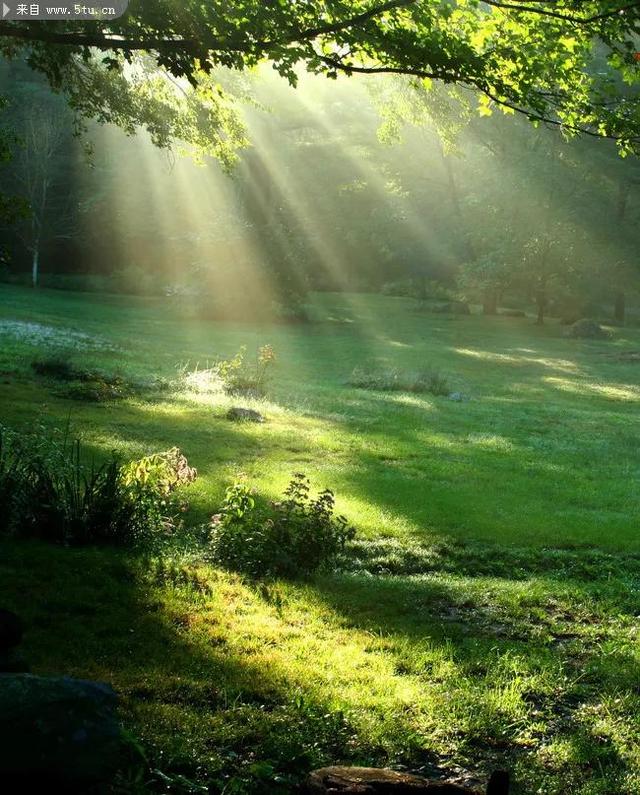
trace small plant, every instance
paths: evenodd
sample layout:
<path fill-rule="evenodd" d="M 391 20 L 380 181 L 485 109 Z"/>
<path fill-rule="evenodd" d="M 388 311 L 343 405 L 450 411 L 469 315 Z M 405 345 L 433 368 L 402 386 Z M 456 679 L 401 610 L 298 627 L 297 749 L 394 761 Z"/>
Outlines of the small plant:
<path fill-rule="evenodd" d="M 219 513 L 212 517 L 210 526 L 211 536 L 211 555 L 215 562 L 228 568 L 254 576 L 307 576 L 321 568 L 329 566 L 343 549 L 347 541 L 355 538 L 355 531 L 343 516 L 334 516 L 335 502 L 333 492 L 327 489 L 312 498 L 308 479 L 303 473 L 296 473 L 284 493 L 284 498 L 265 507 L 259 506 L 252 491 L 243 479 L 229 487 Z"/>
<path fill-rule="evenodd" d="M 123 398 L 128 394 L 127 385 L 122 381 L 119 383 L 111 383 L 97 377 L 93 380 L 85 380 L 70 384 L 66 389 L 60 392 L 61 396 L 74 400 L 88 402 L 106 402 Z"/>
<path fill-rule="evenodd" d="M 252 394 L 260 397 L 266 393 L 268 385 L 276 359 L 275 351 L 271 345 L 267 344 L 259 347 L 254 362 L 247 361 L 246 354 L 246 346 L 242 346 L 232 358 L 227 360 L 219 360 L 215 363 L 214 370 L 222 381 L 226 392 L 230 394 Z"/>
<path fill-rule="evenodd" d="M 427 368 L 417 372 L 407 372 L 394 368 L 378 369 L 371 367 L 355 367 L 348 381 L 348 385 L 356 388 L 381 391 L 396 391 L 422 393 L 430 393 L 437 396 L 448 395 L 451 391 L 451 386 L 446 375 L 434 369 Z"/>
<path fill-rule="evenodd" d="M 418 373 L 414 381 L 410 386 L 410 391 L 421 393 L 427 392 L 436 396 L 445 396 L 450 394 L 451 388 L 447 376 L 436 370 L 423 370 Z"/>

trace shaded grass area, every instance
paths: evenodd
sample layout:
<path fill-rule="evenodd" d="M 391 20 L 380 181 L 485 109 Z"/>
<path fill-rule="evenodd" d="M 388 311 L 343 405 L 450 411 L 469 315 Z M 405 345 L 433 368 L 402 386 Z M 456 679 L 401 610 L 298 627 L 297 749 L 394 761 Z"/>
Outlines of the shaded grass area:
<path fill-rule="evenodd" d="M 565 553 L 563 577 L 536 573 L 527 572 L 530 550 L 512 551 L 519 560 L 519 580 L 500 574 L 467 574 L 457 571 L 373 576 L 362 571 L 324 576 L 305 583 L 282 582 L 254 583 L 195 562 L 104 550 L 66 550 L 43 545 L 3 542 L 0 548 L 0 603 L 21 612 L 28 623 L 24 651 L 37 673 L 59 672 L 111 682 L 121 695 L 124 724 L 142 742 L 149 759 L 149 770 L 141 780 L 123 779 L 121 791 L 222 792 L 288 792 L 312 766 L 338 761 L 401 766 L 430 775 L 448 775 L 461 768 L 480 781 L 493 768 L 507 765 L 515 771 L 518 793 L 634 793 L 640 789 L 640 663 L 637 640 L 639 561 L 608 555 L 598 574 L 574 569 L 571 553 Z M 465 549 L 467 567 L 483 550 Z"/>

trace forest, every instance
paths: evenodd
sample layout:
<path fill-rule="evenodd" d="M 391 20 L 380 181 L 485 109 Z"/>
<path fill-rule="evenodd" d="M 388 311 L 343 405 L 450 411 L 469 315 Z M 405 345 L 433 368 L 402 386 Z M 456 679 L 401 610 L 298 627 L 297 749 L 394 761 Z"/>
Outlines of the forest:
<path fill-rule="evenodd" d="M 289 795 L 440 793 L 444 795 L 640 795 L 640 457 L 640 3 L 621 0 L 153 0 L 132 0 L 113 8 L 6 10 L 0 24 L 0 776 L 9 793 Z"/>

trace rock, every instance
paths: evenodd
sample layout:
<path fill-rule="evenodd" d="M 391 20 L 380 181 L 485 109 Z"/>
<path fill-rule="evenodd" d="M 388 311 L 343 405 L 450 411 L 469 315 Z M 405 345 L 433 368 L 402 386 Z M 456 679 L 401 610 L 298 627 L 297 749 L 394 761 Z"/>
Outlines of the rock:
<path fill-rule="evenodd" d="M 257 411 L 250 409 L 238 407 L 234 407 L 228 410 L 226 417 L 230 420 L 261 423 L 265 422 L 265 418 Z"/>
<path fill-rule="evenodd" d="M 308 777 L 304 791 L 309 795 L 385 795 L 418 795 L 423 792 L 429 795 L 480 795 L 476 791 L 458 785 L 440 781 L 434 781 L 417 776 L 385 769 L 334 766 L 313 771 Z M 487 795 L 508 795 L 509 783 L 508 773 L 498 772 L 492 775 L 487 788 Z"/>
<path fill-rule="evenodd" d="M 18 615 L 8 610 L 0 608 L 0 652 L 11 649 L 20 644 L 23 636 L 23 624 Z"/>
<path fill-rule="evenodd" d="M 588 319 L 581 319 L 571 325 L 566 335 L 573 338 L 606 339 L 611 339 L 611 333 L 605 329 L 601 327 L 597 321 Z"/>
<path fill-rule="evenodd" d="M 3 785 L 11 781 L 15 786 L 7 792 L 30 791 L 79 793 L 96 784 L 107 784 L 112 781 L 119 766 L 122 741 L 116 714 L 117 695 L 108 685 L 64 677 L 48 678 L 24 674 L 0 674 L 0 767 Z"/>
<path fill-rule="evenodd" d="M 448 395 L 448 399 L 457 402 L 461 402 L 465 401 L 469 399 L 466 395 L 460 392 L 453 392 Z"/>

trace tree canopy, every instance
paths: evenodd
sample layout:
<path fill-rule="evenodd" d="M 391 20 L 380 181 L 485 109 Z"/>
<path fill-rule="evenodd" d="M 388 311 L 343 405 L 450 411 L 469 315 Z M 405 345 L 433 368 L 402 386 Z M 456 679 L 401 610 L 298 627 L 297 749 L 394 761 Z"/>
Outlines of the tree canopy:
<path fill-rule="evenodd" d="M 395 73 L 412 76 L 421 81 L 438 80 L 480 92 L 479 113 L 489 115 L 495 104 L 508 113 L 522 113 L 534 121 L 560 125 L 567 133 L 579 132 L 616 139 L 623 153 L 640 150 L 640 99 L 636 86 L 640 72 L 637 40 L 640 32 L 640 2 L 636 0 L 445 0 L 307 0 L 298 3 L 287 0 L 217 0 L 213 2 L 158 0 L 152 3 L 132 0 L 125 17 L 111 21 L 35 22 L 0 21 L 0 51 L 6 56 L 25 55 L 33 68 L 46 74 L 52 85 L 68 93 L 75 108 L 83 114 L 127 126 L 146 125 L 161 145 L 202 123 L 202 106 L 209 134 L 218 129 L 210 154 L 223 155 L 226 140 L 241 137 L 224 102 L 224 93 L 209 76 L 219 66 L 242 70 L 268 59 L 283 77 L 295 84 L 299 63 L 315 74 Z M 196 90 L 199 110 L 192 110 L 192 118 L 177 120 L 175 110 L 167 122 L 145 109 L 140 84 L 132 94 L 105 77 L 106 72 L 132 77 L 126 64 L 140 61 L 140 54 L 173 80 L 186 79 Z M 164 105 L 172 105 L 165 84 L 161 85 Z"/>

